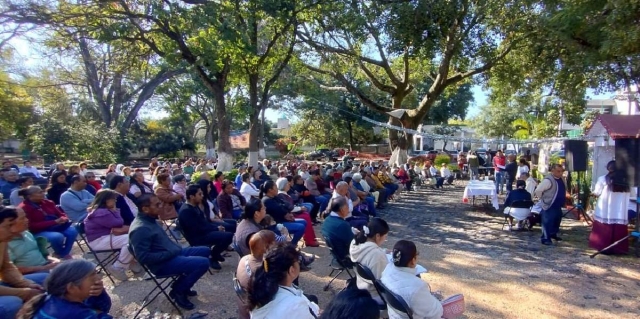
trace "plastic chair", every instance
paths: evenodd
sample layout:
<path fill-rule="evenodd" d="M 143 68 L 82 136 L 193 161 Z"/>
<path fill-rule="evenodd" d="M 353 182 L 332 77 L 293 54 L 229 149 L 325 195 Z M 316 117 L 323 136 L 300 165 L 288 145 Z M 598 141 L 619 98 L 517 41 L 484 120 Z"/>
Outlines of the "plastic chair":
<path fill-rule="evenodd" d="M 379 280 L 375 280 L 374 284 L 380 295 L 387 305 L 387 306 L 392 308 L 396 311 L 406 314 L 409 319 L 413 319 L 413 312 L 406 302 L 402 297 L 391 291 L 383 284 Z"/>

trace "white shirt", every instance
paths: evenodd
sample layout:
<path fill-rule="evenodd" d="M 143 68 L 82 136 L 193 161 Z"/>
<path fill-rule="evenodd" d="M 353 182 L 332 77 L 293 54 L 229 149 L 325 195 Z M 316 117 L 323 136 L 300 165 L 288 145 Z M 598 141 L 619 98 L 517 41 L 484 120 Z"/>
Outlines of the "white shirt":
<path fill-rule="evenodd" d="M 280 286 L 273 300 L 262 307 L 251 310 L 251 319 L 267 319 L 284 318 L 307 319 L 313 319 L 319 317 L 319 309 L 318 305 L 308 300 L 301 290 L 293 287 L 288 287 Z"/>
<path fill-rule="evenodd" d="M 252 196 L 257 197 L 258 197 L 260 193 L 258 189 L 253 184 L 249 183 L 243 182 L 241 186 L 240 191 L 241 195 L 245 198 L 248 203 Z"/>
<path fill-rule="evenodd" d="M 429 171 L 432 177 L 436 177 L 437 174 L 438 176 L 438 170 L 433 166 L 432 165 L 429 169 Z"/>
<path fill-rule="evenodd" d="M 390 263 L 386 267 L 382 274 L 380 281 L 391 291 L 401 296 L 413 311 L 413 318 L 430 319 L 440 319 L 443 314 L 443 309 L 442 305 L 431 293 L 428 283 L 417 277 L 415 268 L 398 267 Z M 392 307 L 388 307 L 388 314 L 390 319 L 404 319 L 408 317 L 402 313 L 395 311 Z"/>
<path fill-rule="evenodd" d="M 332 199 L 341 198 L 341 197 L 347 199 L 348 204 L 349 208 L 349 215 L 344 218 L 347 218 L 352 217 L 353 206 L 353 202 L 349 197 L 343 196 L 334 191 L 332 197 Z"/>
<path fill-rule="evenodd" d="M 365 181 L 367 180 L 362 179 L 360 182 L 360 184 L 365 192 L 370 192 L 371 188 L 369 184 Z"/>
<path fill-rule="evenodd" d="M 446 178 L 452 175 L 449 169 L 445 167 L 443 169 L 442 167 L 440 171 L 441 173 L 441 177 Z"/>
<path fill-rule="evenodd" d="M 534 193 L 534 192 L 537 186 L 537 182 L 531 177 L 529 177 L 526 181 L 526 186 L 525 188 L 533 197 Z"/>
<path fill-rule="evenodd" d="M 516 175 L 516 179 L 519 179 L 522 173 L 528 173 L 529 171 L 529 167 L 525 165 L 521 165 L 523 166 L 518 166 L 517 172 Z"/>

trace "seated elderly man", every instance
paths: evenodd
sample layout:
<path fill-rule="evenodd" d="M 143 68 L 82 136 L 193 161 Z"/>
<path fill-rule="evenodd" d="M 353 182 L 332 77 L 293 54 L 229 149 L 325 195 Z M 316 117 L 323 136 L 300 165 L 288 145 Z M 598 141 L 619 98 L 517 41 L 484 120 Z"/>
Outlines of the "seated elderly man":
<path fill-rule="evenodd" d="M 345 200 L 348 205 L 348 214 L 344 218 L 351 226 L 361 230 L 363 225 L 367 225 L 368 221 L 366 217 L 358 216 L 354 216 L 354 203 L 350 197 L 349 188 L 349 184 L 341 180 L 336 186 L 333 194 L 329 202 L 328 209 L 324 212 L 325 216 L 330 214 L 331 212 L 332 203 L 337 199 L 341 198 Z"/>
<path fill-rule="evenodd" d="M 79 174 L 77 175 L 73 175 L 70 180 L 71 184 L 70 188 L 61 195 L 60 200 L 60 205 L 71 221 L 76 223 L 84 220 L 88 214 L 87 207 L 92 203 L 94 196 L 85 189 L 87 184 L 84 176 Z"/>
<path fill-rule="evenodd" d="M 516 189 L 509 192 L 504 204 L 505 209 L 504 210 L 505 218 L 509 219 L 509 229 L 512 229 L 513 220 L 515 218 L 517 222 L 514 229 L 521 229 L 522 224 L 521 222 L 529 218 L 531 214 L 531 208 L 533 205 L 532 196 L 526 189 L 526 182 L 522 180 L 518 180 L 516 183 Z M 534 220 L 530 218 L 529 228 L 533 227 Z"/>
<path fill-rule="evenodd" d="M 348 183 L 350 187 L 350 193 L 354 193 L 359 198 L 366 202 L 368 215 L 375 217 L 377 214 L 375 208 L 375 201 L 374 197 L 367 192 L 365 192 L 360 183 L 361 179 L 361 174 L 357 174 L 360 180 L 356 180 L 355 175 L 353 178 L 349 176 L 344 177 L 344 181 Z"/>
<path fill-rule="evenodd" d="M 11 193 L 15 188 L 19 187 L 18 180 L 19 176 L 17 171 L 10 169 L 7 170 L 3 169 L 4 170 L 4 180 L 5 182 L 0 189 L 0 191 L 5 199 L 9 199 L 11 195 Z"/>

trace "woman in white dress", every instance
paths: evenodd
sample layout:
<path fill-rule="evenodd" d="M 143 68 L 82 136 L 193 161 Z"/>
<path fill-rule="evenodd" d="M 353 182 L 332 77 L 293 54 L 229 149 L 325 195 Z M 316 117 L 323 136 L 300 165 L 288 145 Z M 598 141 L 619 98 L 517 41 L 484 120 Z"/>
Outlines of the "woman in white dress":
<path fill-rule="evenodd" d="M 628 235 L 627 224 L 628 226 L 628 208 L 630 196 L 630 189 L 628 185 L 620 185 L 615 183 L 616 166 L 614 161 L 610 161 L 607 165 L 607 174 L 599 177 L 592 194 L 598 198 L 595 210 L 593 227 L 589 239 L 589 246 L 597 250 L 601 250 Z M 628 251 L 629 241 L 623 241 L 603 253 L 608 254 L 626 254 Z"/>

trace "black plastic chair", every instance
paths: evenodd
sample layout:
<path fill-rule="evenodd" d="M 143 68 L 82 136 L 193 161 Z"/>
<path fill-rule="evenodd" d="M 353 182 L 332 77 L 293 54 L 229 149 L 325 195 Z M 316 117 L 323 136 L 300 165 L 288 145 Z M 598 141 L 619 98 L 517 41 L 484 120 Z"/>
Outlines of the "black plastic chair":
<path fill-rule="evenodd" d="M 96 265 L 96 270 L 99 272 L 103 272 L 112 283 L 115 287 L 115 282 L 111 275 L 107 269 L 110 264 L 116 261 L 120 253 L 120 249 L 115 249 L 95 250 L 90 247 L 86 236 L 84 224 L 83 222 L 73 225 L 69 227 L 75 227 L 79 235 L 76 238 L 76 242 L 83 253 L 86 254 L 85 248 L 82 247 L 85 246 L 88 251 L 92 256 L 95 261 Z M 105 256 L 105 258 L 100 258 L 98 254 Z"/>
<path fill-rule="evenodd" d="M 376 280 L 375 276 L 371 270 L 366 266 L 365 266 L 360 263 L 356 262 L 355 265 L 357 275 L 361 277 L 363 279 L 370 282 L 375 288 L 378 293 L 378 295 L 381 295 L 381 293 L 378 289 L 378 288 L 375 284 Z M 386 310 L 387 306 L 383 298 L 383 304 L 380 304 L 380 310 Z"/>
<path fill-rule="evenodd" d="M 337 256 L 334 250 L 330 239 L 326 237 L 324 239 L 326 244 L 330 251 L 332 258 L 330 265 L 329 265 L 332 269 L 329 275 L 330 276 L 334 275 L 332 274 L 337 271 L 337 273 L 323 289 L 324 291 L 328 290 L 332 282 L 342 273 L 346 271 L 352 281 L 354 277 L 349 270 L 353 267 L 353 263 L 351 261 L 348 256 Z"/>
<path fill-rule="evenodd" d="M 402 297 L 391 291 L 383 284 L 379 280 L 375 280 L 374 284 L 380 295 L 387 305 L 387 306 L 392 308 L 396 311 L 403 313 L 407 315 L 409 319 L 413 319 L 413 312 L 406 302 Z"/>
<path fill-rule="evenodd" d="M 141 311 L 145 308 L 156 299 L 162 293 L 171 304 L 178 312 L 181 318 L 183 316 L 182 311 L 168 294 L 167 290 L 171 288 L 179 276 L 178 275 L 160 276 L 156 276 L 150 271 L 146 265 L 139 261 L 135 255 L 133 248 L 131 246 L 127 246 L 128 249 L 144 270 L 148 277 L 154 282 L 155 286 L 144 298 L 141 305 L 139 310 L 134 314 L 134 319 L 138 317 Z"/>

